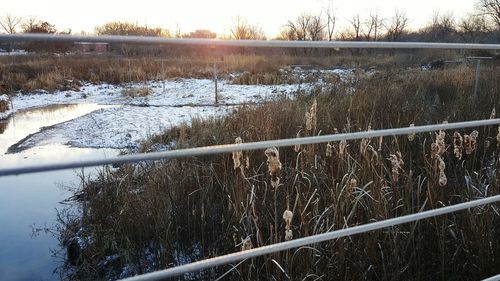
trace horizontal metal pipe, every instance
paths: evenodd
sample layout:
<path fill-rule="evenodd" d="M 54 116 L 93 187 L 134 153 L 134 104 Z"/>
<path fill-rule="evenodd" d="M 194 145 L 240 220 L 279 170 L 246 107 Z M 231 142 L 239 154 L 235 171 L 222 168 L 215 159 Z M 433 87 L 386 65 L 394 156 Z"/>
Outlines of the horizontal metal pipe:
<path fill-rule="evenodd" d="M 212 39 L 178 38 L 151 37 L 143 36 L 88 36 L 44 34 L 0 34 L 0 43 L 27 42 L 63 42 L 68 43 L 81 42 L 104 43 L 122 43 L 145 44 L 175 44 L 198 45 L 221 46 L 258 47 L 299 48 L 359 48 L 382 49 L 463 49 L 486 50 L 500 50 L 500 44 L 453 43 L 412 42 L 392 42 L 370 41 L 294 41 L 272 40 L 228 40 Z"/>
<path fill-rule="evenodd" d="M 133 154 L 107 158 L 90 160 L 49 163 L 41 165 L 33 165 L 0 169 L 0 176 L 27 174 L 30 173 L 97 166 L 112 164 L 120 164 L 152 160 L 170 159 L 210 155 L 224 153 L 231 153 L 237 151 L 241 151 L 265 149 L 271 147 L 284 147 L 288 146 L 312 144 L 369 138 L 373 138 L 383 136 L 395 136 L 426 132 L 492 125 L 496 125 L 500 124 L 500 119 L 487 119 L 482 120 L 430 125 L 390 129 L 328 135 L 264 141 L 239 144 L 230 144 L 182 149 L 160 152 Z"/>
<path fill-rule="evenodd" d="M 247 259 L 274 253 L 317 243 L 354 235 L 384 228 L 416 221 L 459 211 L 475 207 L 500 201 L 500 195 L 490 197 L 445 207 L 385 220 L 361 225 L 334 231 L 270 245 L 249 250 L 221 256 L 171 268 L 128 278 L 122 280 L 129 281 L 142 281 L 159 280 L 179 276 L 186 273 L 199 271 L 205 269 L 232 263 Z"/>

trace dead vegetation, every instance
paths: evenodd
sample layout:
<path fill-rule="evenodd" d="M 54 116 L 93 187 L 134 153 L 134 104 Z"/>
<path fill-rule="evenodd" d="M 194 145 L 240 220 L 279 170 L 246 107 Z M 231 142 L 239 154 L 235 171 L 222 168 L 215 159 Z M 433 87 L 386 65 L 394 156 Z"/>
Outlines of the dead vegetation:
<path fill-rule="evenodd" d="M 480 128 L 324 144 L 320 144 L 219 155 L 125 165 L 115 171 L 105 167 L 96 179 L 83 179 L 83 187 L 76 192 L 73 203 L 75 212 L 63 211 L 60 218 L 60 242 L 68 248 L 79 240 L 78 255 L 67 263 L 62 272 L 70 279 L 111 279 L 174 266 L 189 260 L 197 260 L 371 222 L 441 207 L 500 193 L 500 130 L 496 127 Z M 194 120 L 191 126 L 180 126 L 148 140 L 142 150 L 149 151 L 154 143 L 175 144 L 176 148 L 244 142 L 389 128 L 489 118 L 492 109 L 500 106 L 500 82 L 497 68 L 483 69 L 478 99 L 471 96 L 473 72 L 465 67 L 436 72 L 406 71 L 389 71 L 360 79 L 353 94 L 338 88 L 300 95 L 296 100 L 283 99 L 257 107 L 244 106 L 229 117 L 210 120 Z M 500 266 L 500 218 L 497 204 L 435 218 L 247 260 L 229 273 L 230 280 L 279 280 L 283 279 L 302 280 L 312 277 L 325 280 L 399 280 L 474 279 L 492 276 Z M 229 265 L 184 276 L 185 279 L 214 279 L 231 269 Z"/>
<path fill-rule="evenodd" d="M 215 61 L 217 66 L 219 77 L 223 79 L 230 79 L 237 84 L 273 84 L 311 82 L 314 77 L 309 77 L 302 81 L 285 73 L 279 71 L 292 65 L 303 65 L 329 68 L 336 67 L 360 68 L 365 69 L 371 68 L 384 69 L 396 66 L 403 68 L 412 67 L 419 67 L 422 62 L 427 62 L 436 58 L 451 57 L 463 57 L 465 53 L 438 51 L 421 51 L 420 56 L 410 53 L 403 52 L 397 53 L 382 51 L 375 53 L 371 51 L 358 52 L 342 51 L 333 51 L 329 54 L 323 52 L 316 56 L 309 50 L 298 50 L 292 55 L 284 55 L 279 53 L 269 56 L 254 54 L 239 54 L 227 55 L 222 58 L 214 54 L 206 55 L 187 54 L 176 56 L 128 56 L 106 55 L 92 56 L 72 54 L 44 55 L 31 55 L 12 57 L 0 57 L 0 93 L 13 94 L 18 91 L 23 91 L 27 92 L 41 89 L 49 91 L 60 90 L 77 90 L 81 82 L 104 83 L 116 84 L 149 80 L 154 80 L 180 78 L 205 78 L 212 79 L 214 75 L 213 70 Z M 234 78 L 230 78 L 233 73 L 242 74 Z"/>

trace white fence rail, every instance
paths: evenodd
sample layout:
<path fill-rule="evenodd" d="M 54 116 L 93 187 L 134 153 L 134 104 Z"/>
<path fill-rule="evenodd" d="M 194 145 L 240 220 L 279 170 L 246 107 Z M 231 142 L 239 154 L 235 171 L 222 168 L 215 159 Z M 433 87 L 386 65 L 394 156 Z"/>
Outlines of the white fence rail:
<path fill-rule="evenodd" d="M 102 159 L 72 162 L 56 162 L 47 164 L 5 168 L 0 169 L 0 176 L 7 176 L 66 169 L 158 160 L 209 155 L 239 151 L 265 149 L 269 147 L 278 147 L 311 144 L 387 136 L 394 136 L 445 130 L 495 125 L 500 125 L 500 119 L 482 120 L 423 126 L 330 135 L 276 140 L 238 144 L 232 144 L 141 154 L 127 155 Z M 412 42 L 392 42 L 318 41 L 281 41 L 186 39 L 132 36 L 81 36 L 59 35 L 26 34 L 1 35 L 0 43 L 27 42 L 88 42 L 150 44 L 177 44 L 223 46 L 295 48 L 353 48 L 398 49 L 459 49 L 482 50 L 500 50 L 500 44 L 440 43 Z M 312 244 L 411 222 L 490 204 L 500 202 L 500 195 L 471 201 L 441 208 L 329 232 L 226 255 L 129 278 L 125 280 L 156 280 L 178 276 L 191 272 L 232 263 L 264 255 Z M 498 275 L 485 280 L 500 280 L 500 275 Z"/>

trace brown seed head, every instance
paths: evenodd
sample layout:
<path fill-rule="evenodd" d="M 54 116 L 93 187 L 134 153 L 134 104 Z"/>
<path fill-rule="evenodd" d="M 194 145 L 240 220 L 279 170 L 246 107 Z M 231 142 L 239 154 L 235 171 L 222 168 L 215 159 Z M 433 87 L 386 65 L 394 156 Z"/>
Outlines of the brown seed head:
<path fill-rule="evenodd" d="M 460 160 L 462 158 L 463 144 L 463 139 L 460 133 L 456 131 L 454 133 L 454 153 L 456 157 L 456 158 Z"/>
<path fill-rule="evenodd" d="M 415 138 L 415 133 L 412 133 L 407 136 L 407 137 L 410 142 L 412 142 Z M 413 123 L 409 126 L 410 128 L 414 127 L 414 123 Z"/>
<path fill-rule="evenodd" d="M 346 151 L 346 149 L 348 145 L 346 140 L 341 140 L 339 144 L 339 156 L 341 159 L 344 155 Z"/>
<path fill-rule="evenodd" d="M 307 131 L 311 131 L 313 126 L 313 125 L 312 121 L 313 122 L 310 112 L 306 112 L 305 115 L 305 126 Z"/>
<path fill-rule="evenodd" d="M 499 147 L 500 149 L 500 125 L 498 128 L 498 133 L 496 137 L 497 141 L 497 147 Z"/>
<path fill-rule="evenodd" d="M 232 157 L 234 166 L 234 169 L 236 169 L 240 167 L 241 165 L 241 159 L 243 155 L 242 151 L 236 151 L 232 153 Z M 235 140 L 236 145 L 237 144 L 241 144 L 242 142 L 242 141 L 241 137 L 237 137 Z"/>
<path fill-rule="evenodd" d="M 253 245 L 250 237 L 249 236 L 244 239 L 242 239 L 241 246 L 241 251 L 251 250 L 253 247 Z"/>
<path fill-rule="evenodd" d="M 357 186 L 357 180 L 353 178 L 351 179 L 350 180 L 348 184 L 347 189 L 347 190 L 349 194 L 352 194 L 354 190 Z"/>
<path fill-rule="evenodd" d="M 301 148 L 302 147 L 298 144 L 297 143 L 294 147 L 294 151 L 297 153 L 300 152 Z M 300 131 L 298 131 L 296 137 L 296 138 L 300 138 Z"/>
<path fill-rule="evenodd" d="M 445 173 L 444 172 L 440 172 L 439 177 L 439 185 L 441 186 L 445 186 L 447 183 L 447 178 Z"/>
<path fill-rule="evenodd" d="M 331 144 L 329 142 L 326 146 L 326 157 L 332 157 L 333 153 L 333 148 Z"/>
<path fill-rule="evenodd" d="M 283 218 L 286 224 L 286 229 L 290 229 L 291 227 L 293 216 L 293 215 L 292 211 L 288 210 L 286 210 L 283 214 Z"/>
<path fill-rule="evenodd" d="M 265 154 L 267 156 L 267 160 L 268 170 L 271 177 L 271 186 L 276 187 L 274 188 L 278 187 L 280 179 L 279 178 L 279 174 L 282 168 L 282 165 L 279 159 L 279 151 L 275 147 L 266 149 Z"/>

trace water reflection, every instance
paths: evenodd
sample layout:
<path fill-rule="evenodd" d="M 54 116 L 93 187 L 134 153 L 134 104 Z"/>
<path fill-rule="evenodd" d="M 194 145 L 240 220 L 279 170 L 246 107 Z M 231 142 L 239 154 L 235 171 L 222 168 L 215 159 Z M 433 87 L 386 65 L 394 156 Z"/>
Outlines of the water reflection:
<path fill-rule="evenodd" d="M 58 248 L 58 241 L 50 234 L 42 233 L 35 238 L 31 238 L 32 230 L 30 226 L 52 226 L 56 218 L 55 208 L 58 208 L 60 202 L 72 195 L 63 187 L 79 185 L 77 170 L 72 170 L 59 171 L 18 176 L 0 177 L 0 280 L 59 280 L 58 276 L 52 274 L 53 270 L 60 265 L 52 256 L 50 250 Z M 73 161 L 114 156 L 118 155 L 118 150 L 106 149 L 71 148 L 61 145 L 50 145 L 34 148 L 15 154 L 0 155 L 0 167 L 17 165 L 40 164 L 55 161 Z M 96 169 L 86 169 L 86 174 Z"/>
<path fill-rule="evenodd" d="M 96 110 L 109 107 L 108 105 L 90 104 L 66 104 L 64 105 L 53 105 L 42 108 L 31 109 L 18 112 L 7 120 L 0 123 L 0 154 L 4 154 L 10 146 L 18 142 L 29 135 L 38 132 L 43 127 L 51 126 L 60 123 L 82 116 Z"/>
<path fill-rule="evenodd" d="M 58 276 L 53 274 L 53 270 L 61 264 L 52 256 L 50 249 L 58 249 L 58 241 L 54 236 L 48 233 L 40 233 L 38 237 L 32 238 L 32 226 L 51 227 L 56 219 L 56 209 L 61 201 L 65 200 L 71 195 L 64 186 L 71 186 L 78 185 L 79 181 L 77 171 L 71 170 L 49 172 L 17 176 L 0 177 L 0 280 L 18 281 L 31 280 L 59 280 Z M 92 104 L 77 104 L 73 105 L 56 105 L 19 112 L 7 120 L 0 123 L 0 168 L 20 166 L 35 164 L 42 164 L 55 161 L 74 161 L 107 157 L 118 155 L 118 150 L 106 149 L 71 148 L 60 144 L 54 144 L 36 147 L 14 154 L 5 154 L 8 148 L 30 134 L 38 132 L 41 128 L 70 120 L 107 106 Z M 96 169 L 86 169 L 85 174 Z"/>

